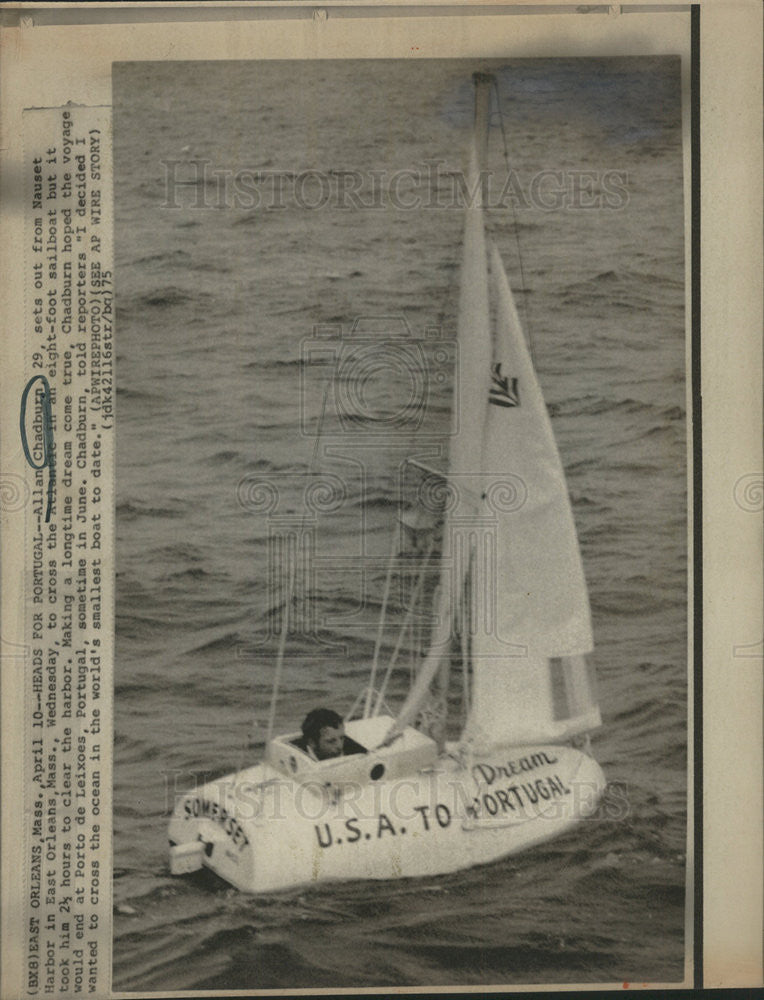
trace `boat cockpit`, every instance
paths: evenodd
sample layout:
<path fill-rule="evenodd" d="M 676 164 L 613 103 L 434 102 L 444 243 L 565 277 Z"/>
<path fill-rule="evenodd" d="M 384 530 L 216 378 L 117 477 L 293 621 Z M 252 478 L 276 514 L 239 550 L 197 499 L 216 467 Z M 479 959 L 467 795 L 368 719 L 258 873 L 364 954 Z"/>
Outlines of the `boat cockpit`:
<path fill-rule="evenodd" d="M 367 718 L 345 721 L 346 733 L 342 755 L 318 761 L 307 752 L 300 732 L 290 733 L 276 737 L 269 742 L 266 752 L 266 762 L 283 775 L 301 782 L 340 784 L 344 782 L 364 784 L 408 775 L 433 765 L 437 757 L 437 746 L 435 741 L 412 727 L 406 727 L 400 735 L 388 745 L 381 746 L 395 721 L 391 716 L 380 715 Z"/>

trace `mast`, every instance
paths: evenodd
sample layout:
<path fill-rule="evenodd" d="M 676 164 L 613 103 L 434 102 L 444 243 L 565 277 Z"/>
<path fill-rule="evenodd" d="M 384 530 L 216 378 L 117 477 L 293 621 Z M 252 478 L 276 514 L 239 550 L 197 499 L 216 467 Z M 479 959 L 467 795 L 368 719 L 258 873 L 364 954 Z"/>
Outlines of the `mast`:
<path fill-rule="evenodd" d="M 496 79 L 493 74 L 481 72 L 475 72 L 472 76 L 474 87 L 474 142 L 478 171 L 482 173 L 486 168 L 491 91 L 495 87 Z"/>
<path fill-rule="evenodd" d="M 469 527 L 480 507 L 481 457 L 490 381 L 492 353 L 489 310 L 488 265 L 483 209 L 482 167 L 487 147 L 488 116 L 493 76 L 475 72 L 475 125 L 469 148 L 467 179 L 468 200 L 466 207 L 457 332 L 459 350 L 454 382 L 448 481 L 458 499 L 454 508 L 446 513 L 443 534 L 444 550 L 450 548 L 452 561 L 442 558 L 435 623 L 429 649 L 415 682 L 385 742 L 389 741 L 410 724 L 432 696 L 445 700 L 450 664 L 450 651 L 454 623 L 459 611 L 465 576 L 469 569 Z"/>
<path fill-rule="evenodd" d="M 475 197 L 481 210 L 480 225 L 484 235 L 485 224 L 482 209 L 486 191 L 487 154 L 491 93 L 495 85 L 495 75 L 479 71 L 472 74 L 474 90 L 474 112 L 473 145 L 474 165 L 470 161 L 470 172 L 474 169 L 477 176 L 475 182 L 471 176 L 468 181 L 468 197 Z M 465 642 L 468 616 L 464 608 L 464 579 L 471 565 L 474 536 L 461 525 L 462 531 L 452 524 L 452 560 L 457 558 L 457 530 L 460 535 L 459 555 L 464 565 L 460 567 L 452 566 L 450 576 L 454 590 L 449 595 L 451 602 L 451 613 L 449 623 L 449 636 L 454 623 L 458 620 L 463 652 L 467 646 Z M 445 720 L 447 696 L 451 670 L 451 657 L 446 653 L 442 658 L 432 682 L 432 695 L 434 703 L 440 708 Z M 466 329 L 459 329 L 459 347 L 471 349 Z M 451 467 L 460 466 L 456 471 L 463 472 L 462 464 L 455 455 Z M 481 404 L 476 400 L 474 404 L 478 408 Z M 463 668 L 467 677 L 467 663 Z M 460 325 L 463 325 L 462 318 L 460 309 Z M 488 292 L 486 287 L 486 308 Z M 442 608 L 440 613 L 445 613 L 446 609 Z M 487 335 L 490 341 L 490 328 Z"/>

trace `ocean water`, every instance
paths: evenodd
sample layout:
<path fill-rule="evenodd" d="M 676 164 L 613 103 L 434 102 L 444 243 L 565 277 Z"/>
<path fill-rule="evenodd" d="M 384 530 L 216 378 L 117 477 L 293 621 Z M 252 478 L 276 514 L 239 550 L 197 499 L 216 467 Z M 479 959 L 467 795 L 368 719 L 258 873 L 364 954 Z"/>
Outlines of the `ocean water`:
<path fill-rule="evenodd" d="M 118 64 L 114 69 L 117 292 L 117 639 L 114 765 L 114 989 L 128 991 L 678 981 L 684 974 L 687 861 L 687 447 L 680 82 L 678 59 L 472 61 Z M 441 458 L 448 444 L 462 214 L 453 192 L 473 117 L 471 73 L 481 67 L 497 72 L 502 115 L 493 115 L 488 154 L 492 198 L 487 221 L 515 291 L 565 465 L 591 598 L 602 723 L 592 745 L 610 783 L 597 815 L 557 841 L 485 867 L 437 878 L 315 887 L 252 898 L 204 873 L 177 879 L 168 874 L 166 827 L 174 791 L 259 759 L 284 599 L 273 585 L 268 502 L 298 520 L 318 426 L 341 454 L 320 454 L 320 470 L 344 491 L 315 512 L 314 576 L 299 584 L 276 728 L 292 730 L 316 703 L 348 710 L 368 675 L 395 513 L 396 468 L 411 451 Z M 391 701 L 406 689 L 408 660 L 394 679 Z M 371 431 L 351 413 L 377 415 Z"/>

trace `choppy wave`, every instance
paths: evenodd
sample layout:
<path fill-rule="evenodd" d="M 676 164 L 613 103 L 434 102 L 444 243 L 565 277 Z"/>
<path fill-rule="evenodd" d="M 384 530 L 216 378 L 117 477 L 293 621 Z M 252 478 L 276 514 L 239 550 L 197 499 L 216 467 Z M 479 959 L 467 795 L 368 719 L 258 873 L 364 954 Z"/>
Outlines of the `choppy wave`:
<path fill-rule="evenodd" d="M 142 517 L 165 518 L 179 518 L 183 516 L 185 505 L 184 501 L 178 500 L 172 501 L 172 505 L 155 506 L 138 500 L 125 500 L 118 502 L 116 510 L 118 519 L 126 521 Z"/>

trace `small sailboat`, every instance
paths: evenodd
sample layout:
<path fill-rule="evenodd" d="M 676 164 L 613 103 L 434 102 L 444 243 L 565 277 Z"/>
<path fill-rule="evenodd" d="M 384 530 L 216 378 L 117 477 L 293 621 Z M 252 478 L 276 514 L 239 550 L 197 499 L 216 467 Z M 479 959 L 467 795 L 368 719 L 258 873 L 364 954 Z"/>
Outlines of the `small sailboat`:
<path fill-rule="evenodd" d="M 378 690 L 375 657 L 371 681 L 345 719 L 345 754 L 317 761 L 298 732 L 268 737 L 264 761 L 180 795 L 169 826 L 171 872 L 179 874 L 205 866 L 242 891 L 263 892 L 327 880 L 431 876 L 494 861 L 560 835 L 593 813 L 606 785 L 602 770 L 590 753 L 588 734 L 601 723 L 588 656 L 593 648 L 588 597 L 563 468 L 502 261 L 487 238 L 479 181 L 493 78 L 476 73 L 476 126 L 468 173 L 468 190 L 475 193 L 466 210 L 458 321 L 459 364 L 454 379 L 453 428 L 447 473 L 418 468 L 432 495 L 439 495 L 440 565 L 430 641 L 405 701 L 395 713 L 386 708 L 385 695 L 394 657 Z M 459 739 L 445 739 L 454 644 L 461 646 L 465 711 Z M 404 532 L 434 537 L 432 519 L 409 507 L 403 513 Z M 417 539 L 418 549 L 430 555 L 434 544 Z M 420 577 L 411 601 L 423 599 Z"/>

